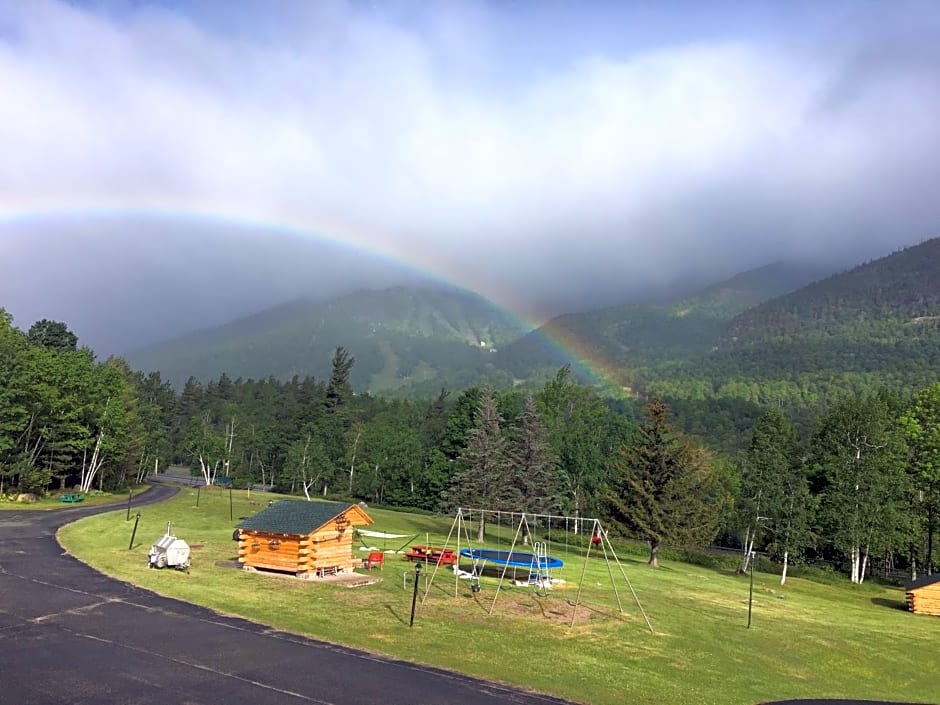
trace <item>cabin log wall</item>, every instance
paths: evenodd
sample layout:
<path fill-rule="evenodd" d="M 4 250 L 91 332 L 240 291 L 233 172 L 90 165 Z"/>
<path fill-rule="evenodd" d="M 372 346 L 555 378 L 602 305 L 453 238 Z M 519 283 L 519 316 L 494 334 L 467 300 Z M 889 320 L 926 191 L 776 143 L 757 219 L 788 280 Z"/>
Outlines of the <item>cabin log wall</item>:
<path fill-rule="evenodd" d="M 935 583 L 911 590 L 906 593 L 908 609 L 916 614 L 922 614 L 940 616 L 940 582 Z"/>
<path fill-rule="evenodd" d="M 244 566 L 302 574 L 316 572 L 323 569 L 336 569 L 343 572 L 349 572 L 360 563 L 352 555 L 352 531 L 339 532 L 330 530 L 306 536 L 285 535 L 243 530 L 239 539 L 239 560 Z"/>

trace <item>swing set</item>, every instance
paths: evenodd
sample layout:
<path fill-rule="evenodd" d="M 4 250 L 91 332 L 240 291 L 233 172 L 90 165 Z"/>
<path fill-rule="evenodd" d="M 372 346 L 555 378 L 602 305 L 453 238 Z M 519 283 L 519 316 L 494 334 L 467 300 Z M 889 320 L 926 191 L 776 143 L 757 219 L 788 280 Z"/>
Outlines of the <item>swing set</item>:
<path fill-rule="evenodd" d="M 455 543 L 454 553 L 471 561 L 471 571 L 461 570 L 459 564 L 454 565 L 454 596 L 458 596 L 460 579 L 468 579 L 472 593 L 481 592 L 480 578 L 487 562 L 502 567 L 495 593 L 487 614 L 493 613 L 509 569 L 513 569 L 513 583 L 517 586 L 533 586 L 539 596 L 547 596 L 553 584 L 566 582 L 550 573 L 567 564 L 569 552 L 569 526 L 573 526 L 575 533 L 583 535 L 589 530 L 591 538 L 586 544 L 575 600 L 568 603 L 572 605 L 571 627 L 575 623 L 578 608 L 582 603 L 583 588 L 588 564 L 592 551 L 603 556 L 620 614 L 625 614 L 614 571 L 615 565 L 651 633 L 653 628 L 623 567 L 599 519 L 546 514 L 467 508 L 458 508 L 453 522 L 444 544 L 445 550 Z M 508 551 L 501 548 L 493 549 L 480 545 L 474 546 L 470 538 L 470 526 L 476 514 L 479 529 L 495 517 L 497 544 L 502 540 L 502 518 L 507 513 L 509 518 L 509 528 L 515 528 Z M 564 560 L 548 555 L 548 547 L 551 543 L 552 522 L 563 522 L 565 527 Z M 529 522 L 545 521 L 548 531 L 547 542 L 537 541 L 532 543 L 532 552 L 516 548 L 526 545 L 533 536 Z M 422 604 L 426 601 L 440 565 L 436 564 L 425 588 Z M 528 570 L 526 580 L 514 580 L 517 569 Z"/>

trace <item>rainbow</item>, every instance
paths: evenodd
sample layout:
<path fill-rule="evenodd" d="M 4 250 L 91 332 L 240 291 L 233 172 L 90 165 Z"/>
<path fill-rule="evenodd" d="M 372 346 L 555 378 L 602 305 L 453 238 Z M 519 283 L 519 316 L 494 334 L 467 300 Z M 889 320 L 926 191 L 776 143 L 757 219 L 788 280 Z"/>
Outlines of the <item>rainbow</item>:
<path fill-rule="evenodd" d="M 0 226 L 72 220 L 105 220 L 131 218 L 231 227 L 233 239 L 247 233 L 269 233 L 273 236 L 331 243 L 383 259 L 436 281 L 474 292 L 485 291 L 486 298 L 494 303 L 523 329 L 533 330 L 541 327 L 541 321 L 520 302 L 516 292 L 489 282 L 472 281 L 452 262 L 434 258 L 432 253 L 423 254 L 397 247 L 393 239 L 373 232 L 367 233 L 348 224 L 318 219 L 315 224 L 304 218 L 281 214 L 275 215 L 245 206 L 233 208 L 230 204 L 207 204 L 203 198 L 199 204 L 156 198 L 141 206 L 99 205 L 76 202 L 63 204 L 61 200 L 52 203 L 37 199 L 23 199 L 16 205 L 0 204 Z M 622 383 L 622 375 L 613 363 L 590 349 L 572 333 L 556 326 L 542 328 L 542 339 L 550 350 L 571 361 L 573 369 L 609 394 L 621 395 L 630 392 Z"/>

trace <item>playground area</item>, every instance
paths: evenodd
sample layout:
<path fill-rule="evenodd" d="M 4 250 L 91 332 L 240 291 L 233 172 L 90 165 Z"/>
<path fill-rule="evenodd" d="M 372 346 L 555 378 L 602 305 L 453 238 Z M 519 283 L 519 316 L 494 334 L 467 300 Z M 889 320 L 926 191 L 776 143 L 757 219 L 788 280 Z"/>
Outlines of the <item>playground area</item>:
<path fill-rule="evenodd" d="M 130 526 L 120 511 L 65 526 L 59 537 L 68 551 L 113 576 L 166 595 L 251 619 L 278 629 L 600 705 L 628 702 L 690 704 L 713 701 L 741 705 L 785 699 L 818 697 L 935 702 L 938 682 L 933 663 L 939 618 L 915 616 L 906 611 L 903 591 L 879 585 L 824 584 L 794 577 L 781 589 L 778 575 L 756 573 L 753 628 L 746 629 L 748 581 L 735 573 L 664 559 L 660 570 L 648 569 L 644 548 L 613 540 L 612 545 L 655 630 L 651 634 L 627 587 L 621 590 L 623 612 L 619 611 L 612 585 L 625 585 L 612 556 L 607 562 L 590 526 L 566 527 L 563 520 L 532 522 L 529 537 L 517 536 L 519 513 L 486 524 L 483 542 L 477 541 L 475 516 L 458 546 L 452 531 L 455 519 L 369 508 L 374 529 L 403 538 L 386 539 L 389 551 L 409 551 L 413 545 L 455 549 L 461 572 L 473 572 L 473 549 L 536 555 L 535 542 L 546 543 L 546 555 L 563 563 L 551 569 L 551 588 L 511 582 L 512 566 L 487 561 L 477 592 L 448 565 L 434 566 L 407 560 L 402 553 L 385 553 L 383 566 L 360 570 L 381 580 L 357 589 L 216 567 L 215 561 L 232 559 L 237 548 L 231 533 L 239 517 L 261 510 L 273 496 L 234 491 L 234 521 L 230 521 L 229 492 L 203 490 L 199 508 L 186 490 L 169 503 L 144 509 L 138 534 L 144 544 L 128 550 Z M 147 570 L 146 552 L 151 540 L 164 532 L 167 522 L 192 545 L 197 545 L 190 573 Z M 414 627 L 408 626 L 413 584 L 409 577 L 422 565 Z M 366 547 L 382 547 L 382 537 L 365 538 Z M 352 550 L 364 560 L 371 554 L 356 542 Z M 515 566 L 522 581 L 529 568 Z M 572 616 L 581 582 L 581 602 Z M 503 568 L 508 574 L 498 588 Z"/>

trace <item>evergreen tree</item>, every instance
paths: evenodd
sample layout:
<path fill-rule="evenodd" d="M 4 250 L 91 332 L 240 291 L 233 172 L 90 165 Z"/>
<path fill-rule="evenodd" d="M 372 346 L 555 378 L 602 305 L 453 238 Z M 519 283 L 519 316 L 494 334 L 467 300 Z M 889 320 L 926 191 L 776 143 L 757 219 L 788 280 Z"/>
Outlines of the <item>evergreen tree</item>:
<path fill-rule="evenodd" d="M 65 323 L 43 319 L 34 323 L 30 328 L 27 334 L 27 338 L 30 344 L 56 350 L 77 350 L 78 337 L 70 331 Z"/>
<path fill-rule="evenodd" d="M 649 566 L 657 567 L 659 547 L 665 543 L 676 545 L 705 545 L 715 536 L 727 494 L 711 464 L 709 453 L 684 439 L 669 423 L 669 407 L 657 398 L 646 407 L 646 420 L 639 428 L 632 445 L 624 449 L 615 466 L 615 472 L 603 495 L 604 506 L 613 525 L 646 540 L 650 546 Z"/>
<path fill-rule="evenodd" d="M 523 412 L 511 432 L 508 451 L 509 468 L 512 481 L 520 497 L 519 509 L 532 513 L 550 513 L 559 507 L 557 467 L 558 461 L 550 445 L 546 431 L 540 420 L 533 397 L 527 396 Z"/>
<path fill-rule="evenodd" d="M 349 379 L 355 360 L 344 347 L 338 346 L 335 351 L 332 360 L 332 370 L 329 382 L 327 386 L 325 400 L 326 405 L 329 410 L 335 410 L 345 404 L 352 396 L 352 390 Z"/>
<path fill-rule="evenodd" d="M 479 410 L 482 402 L 483 392 L 479 387 L 470 387 L 460 394 L 448 416 L 440 444 L 441 451 L 448 459 L 455 460 L 460 457 L 467 444 L 467 440 L 472 429 L 477 425 Z"/>
<path fill-rule="evenodd" d="M 475 419 L 475 425 L 469 432 L 466 445 L 457 462 L 457 470 L 452 479 L 447 498 L 453 506 L 474 507 L 493 510 L 513 508 L 518 505 L 519 493 L 510 481 L 506 439 L 501 432 L 501 421 L 492 390 L 486 388 L 482 390 L 480 404 Z M 485 518 L 481 515 L 478 530 L 478 541 L 483 542 L 485 534 Z"/>

